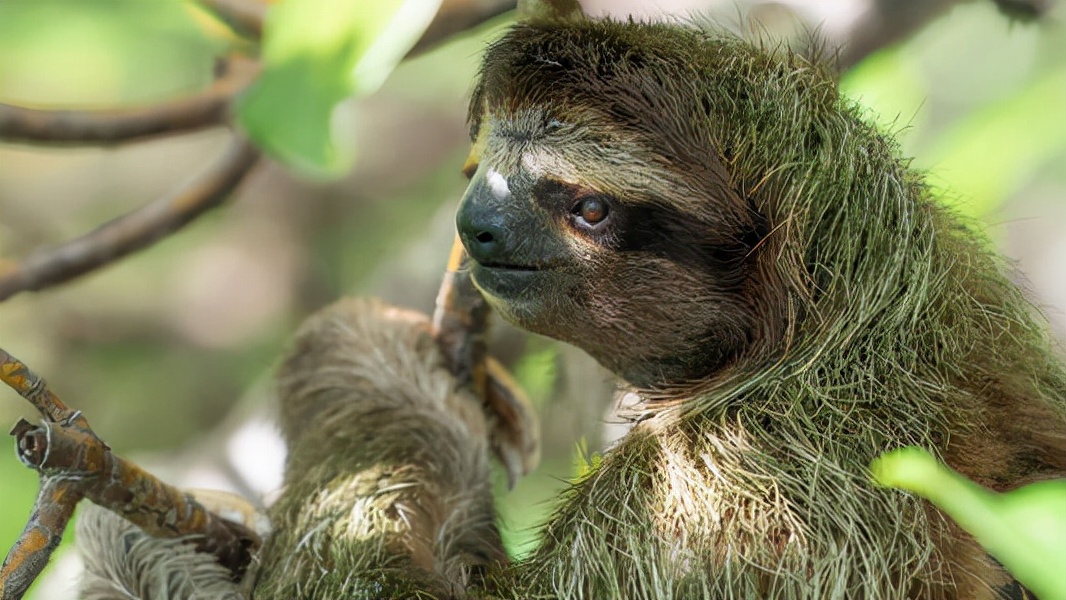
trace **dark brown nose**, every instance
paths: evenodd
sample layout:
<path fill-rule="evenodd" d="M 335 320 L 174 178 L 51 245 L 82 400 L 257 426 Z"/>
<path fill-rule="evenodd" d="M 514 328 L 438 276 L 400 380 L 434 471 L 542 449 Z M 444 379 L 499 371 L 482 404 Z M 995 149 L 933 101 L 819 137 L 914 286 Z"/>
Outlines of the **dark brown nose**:
<path fill-rule="evenodd" d="M 480 263 L 495 263 L 510 250 L 511 238 L 515 233 L 508 228 L 504 216 L 504 210 L 511 199 L 509 193 L 503 193 L 489 185 L 483 173 L 479 172 L 472 180 L 462 201 L 456 217 L 457 231 L 463 244 L 471 258 Z"/>

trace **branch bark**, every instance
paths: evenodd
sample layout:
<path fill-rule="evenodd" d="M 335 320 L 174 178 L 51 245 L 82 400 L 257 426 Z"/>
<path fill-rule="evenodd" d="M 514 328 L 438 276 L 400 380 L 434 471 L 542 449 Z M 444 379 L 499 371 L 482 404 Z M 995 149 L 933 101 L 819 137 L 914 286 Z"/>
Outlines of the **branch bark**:
<path fill-rule="evenodd" d="M 51 555 L 59 544 L 63 533 L 73 514 L 76 504 L 81 498 L 69 483 L 57 478 L 41 478 L 41 485 L 31 515 L 26 526 L 0 568 L 0 600 L 17 600 L 21 598 L 47 565 Z"/>
<path fill-rule="evenodd" d="M 35 254 L 16 264 L 0 268 L 0 302 L 21 291 L 34 291 L 67 281 L 150 245 L 184 226 L 202 214 L 222 203 L 252 168 L 261 153 L 239 134 L 232 140 L 222 156 L 201 175 L 174 192 L 106 224 L 91 232 L 53 248 Z"/>
<path fill-rule="evenodd" d="M 437 14 L 421 37 L 407 54 L 406 58 L 412 58 L 430 50 L 455 35 L 479 25 L 493 18 L 516 8 L 516 0 L 443 0 Z"/>
<path fill-rule="evenodd" d="M 195 536 L 197 550 L 211 554 L 238 579 L 250 563 L 252 552 L 261 542 L 255 533 L 240 524 L 225 520 L 206 509 L 189 495 L 161 481 L 135 465 L 113 454 L 109 446 L 96 435 L 80 412 L 69 409 L 50 389 L 45 381 L 5 351 L 0 348 L 0 379 L 33 404 L 46 419 L 39 427 L 21 419 L 12 430 L 19 459 L 40 474 L 41 486 L 27 525 L 0 568 L 0 600 L 19 600 L 42 570 L 57 546 L 78 502 L 84 497 L 122 516 L 152 536 L 169 537 Z"/>
<path fill-rule="evenodd" d="M 239 35 L 257 40 L 261 37 L 264 21 L 268 6 L 257 0 L 198 0 L 200 4 Z"/>
<path fill-rule="evenodd" d="M 43 110 L 0 103 L 0 141 L 42 144 L 88 144 L 111 145 L 156 136 L 188 132 L 224 124 L 228 119 L 230 102 L 239 92 L 247 87 L 259 72 L 259 64 L 247 58 L 233 57 L 223 62 L 221 76 L 206 90 L 188 97 L 142 107 L 93 110 Z"/>

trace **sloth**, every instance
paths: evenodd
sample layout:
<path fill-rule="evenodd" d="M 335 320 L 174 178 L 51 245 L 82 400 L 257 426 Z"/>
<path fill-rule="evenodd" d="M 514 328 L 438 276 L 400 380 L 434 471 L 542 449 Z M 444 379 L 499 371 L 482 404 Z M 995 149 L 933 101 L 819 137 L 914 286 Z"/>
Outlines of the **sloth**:
<path fill-rule="evenodd" d="M 861 118 L 861 111 L 840 96 L 829 66 L 723 35 L 674 25 L 565 19 L 520 24 L 488 49 L 470 106 L 471 182 L 457 214 L 458 233 L 472 261 L 470 275 L 496 312 L 520 327 L 579 346 L 613 372 L 642 400 L 636 425 L 595 470 L 567 490 L 532 557 L 501 572 L 496 592 L 507 598 L 996 598 L 1011 580 L 975 542 L 932 507 L 913 497 L 872 485 L 866 467 L 880 452 L 906 445 L 924 446 L 964 475 L 999 492 L 1066 473 L 1066 374 L 1060 349 L 981 235 L 939 203 L 889 140 Z"/>
<path fill-rule="evenodd" d="M 630 431 L 587 474 L 566 489 L 530 557 L 509 562 L 495 526 L 488 467 L 493 420 L 447 372 L 422 319 L 370 302 L 347 300 L 313 317 L 301 332 L 278 376 L 282 429 L 291 446 L 285 488 L 270 514 L 274 529 L 245 593 L 256 599 L 430 598 L 567 599 L 991 599 L 1025 593 L 976 543 L 933 506 L 913 496 L 872 484 L 867 465 L 882 452 L 910 444 L 926 448 L 952 468 L 998 492 L 1066 474 L 1066 364 L 1045 323 L 1011 280 L 1011 270 L 974 227 L 940 204 L 886 136 L 864 120 L 860 109 L 840 96 L 831 67 L 790 52 L 683 25 L 539 16 L 515 26 L 487 50 L 470 105 L 470 184 L 455 218 L 472 280 L 499 316 L 522 328 L 579 346 L 618 376 L 622 388 L 640 399 Z"/>

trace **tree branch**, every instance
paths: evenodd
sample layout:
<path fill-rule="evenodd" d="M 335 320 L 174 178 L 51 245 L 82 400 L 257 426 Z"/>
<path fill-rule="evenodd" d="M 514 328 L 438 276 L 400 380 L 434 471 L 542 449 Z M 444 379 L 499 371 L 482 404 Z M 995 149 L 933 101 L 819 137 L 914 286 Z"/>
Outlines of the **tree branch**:
<path fill-rule="evenodd" d="M 1011 18 L 1024 21 L 1038 19 L 1046 16 L 1054 6 L 1056 0 L 993 0 L 1001 12 Z"/>
<path fill-rule="evenodd" d="M 455 35 L 479 25 L 493 18 L 516 8 L 516 0 L 444 0 L 433 20 L 421 37 L 407 54 L 406 58 L 412 58 L 430 50 Z"/>
<path fill-rule="evenodd" d="M 19 263 L 5 267 L 0 264 L 0 302 L 21 291 L 34 291 L 66 281 L 148 246 L 192 221 L 198 216 L 222 203 L 254 165 L 260 154 L 247 140 L 238 135 L 231 142 L 221 157 L 202 174 L 176 191 L 73 240 L 56 247 L 32 255 Z"/>
<path fill-rule="evenodd" d="M 17 600 L 21 598 L 47 565 L 51 555 L 59 544 L 63 533 L 73 514 L 75 506 L 81 498 L 69 483 L 57 478 L 43 478 L 29 521 L 0 568 L 0 600 Z"/>
<path fill-rule="evenodd" d="M 32 403 L 46 419 L 39 427 L 21 419 L 12 430 L 19 459 L 40 474 L 41 486 L 27 525 L 0 568 L 0 600 L 16 600 L 22 597 L 44 567 L 58 544 L 78 502 L 84 497 L 122 516 L 151 535 L 163 537 L 197 536 L 197 550 L 210 553 L 238 579 L 249 564 L 252 552 L 260 543 L 258 536 L 242 525 L 225 520 L 206 509 L 189 495 L 159 480 L 130 462 L 114 455 L 109 446 L 96 435 L 80 412 L 72 411 L 50 390 L 45 381 L 5 351 L 0 348 L 0 379 Z"/>
<path fill-rule="evenodd" d="M 257 40 L 262 36 L 262 29 L 268 6 L 257 0 L 198 0 L 198 3 L 233 30 L 238 35 Z"/>
<path fill-rule="evenodd" d="M 959 0 L 875 0 L 866 16 L 857 23 L 855 28 L 849 32 L 837 59 L 837 69 L 843 73 L 871 54 L 883 48 L 908 38 L 954 6 Z"/>
<path fill-rule="evenodd" d="M 957 5 L 961 0 L 871 0 L 869 11 L 840 42 L 842 47 L 837 60 L 837 69 L 843 73 L 868 56 L 881 49 L 909 38 Z M 1013 19 L 1032 20 L 1044 16 L 1052 4 L 1051 0 L 992 0 L 1002 13 Z"/>
<path fill-rule="evenodd" d="M 223 63 L 223 73 L 208 89 L 188 97 L 143 107 L 93 110 L 43 110 L 0 103 L 0 141 L 56 144 L 95 144 L 110 145 L 148 137 L 191 131 L 223 124 L 227 121 L 230 101 L 253 80 L 259 71 L 259 64 L 247 58 L 232 57 Z"/>
<path fill-rule="evenodd" d="M 516 0 L 443 0 L 437 14 L 426 30 L 407 56 L 409 58 L 422 54 L 454 35 L 477 26 L 516 7 Z M 197 2 L 238 34 L 253 39 L 261 38 L 268 5 L 255 0 L 199 0 Z"/>
<path fill-rule="evenodd" d="M 851 68 L 876 51 L 900 42 L 919 32 L 931 22 L 951 10 L 960 0 L 871 0 L 869 12 L 855 23 L 855 27 L 840 41 L 842 46 L 837 61 L 837 68 L 842 72 Z M 1052 2 L 1048 0 L 992 0 L 1003 14 L 1014 19 L 1032 20 L 1046 15 Z"/>
<path fill-rule="evenodd" d="M 793 36 L 792 42 L 799 42 L 797 50 L 816 58 L 830 60 L 839 72 L 845 72 L 870 55 L 886 47 L 909 38 L 965 0 L 863 0 L 857 3 L 857 17 L 832 28 L 823 26 L 835 9 L 835 3 L 806 3 L 795 1 L 763 0 L 708 0 L 707 16 L 723 23 L 734 23 L 740 15 L 747 33 L 760 37 L 768 32 L 783 37 Z M 1030 21 L 1045 16 L 1054 4 L 1054 0 L 981 0 L 994 4 L 1011 19 Z M 607 0 L 595 0 L 601 10 L 607 8 Z M 615 13 L 615 17 L 624 17 L 625 13 Z"/>
<path fill-rule="evenodd" d="M 147 246 L 178 229 L 208 210 L 220 204 L 252 166 L 259 154 L 246 140 L 238 138 L 221 160 L 198 180 L 178 191 L 67 243 L 35 254 L 18 263 L 0 262 L 0 302 L 21 291 L 35 291 L 69 280 Z M 256 61 L 235 57 L 226 62 L 226 72 L 206 91 L 191 97 L 149 107 L 90 111 L 40 110 L 0 104 L 0 140 L 43 143 L 80 143 L 113 144 L 151 136 L 194 130 L 228 122 L 231 100 L 259 74 L 260 66 Z M 433 22 L 408 56 L 424 52 L 446 38 L 514 8 L 514 0 L 445 0 Z M 260 34 L 266 8 L 254 0 L 200 0 L 203 5 L 237 30 Z"/>
<path fill-rule="evenodd" d="M 445 357 L 449 369 L 459 384 L 469 386 L 482 401 L 488 414 L 492 415 L 493 426 L 490 438 L 493 450 L 507 473 L 509 484 L 512 488 L 518 479 L 532 471 L 539 462 L 540 452 L 539 427 L 533 410 L 521 389 L 502 366 L 488 355 L 486 337 L 489 323 L 490 307 L 473 283 L 468 265 L 463 265 L 470 260 L 457 236 L 453 244 L 432 319 L 431 331 Z"/>

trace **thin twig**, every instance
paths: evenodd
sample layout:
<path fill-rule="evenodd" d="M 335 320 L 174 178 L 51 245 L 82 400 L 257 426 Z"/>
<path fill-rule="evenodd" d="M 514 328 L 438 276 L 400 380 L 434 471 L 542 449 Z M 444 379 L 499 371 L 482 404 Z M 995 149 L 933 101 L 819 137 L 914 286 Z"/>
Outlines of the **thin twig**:
<path fill-rule="evenodd" d="M 448 367 L 460 385 L 467 385 L 481 400 L 493 424 L 490 442 L 508 477 L 509 485 L 513 487 L 518 478 L 531 472 L 539 462 L 540 438 L 536 416 L 522 390 L 502 366 L 489 356 L 486 339 L 489 322 L 490 307 L 475 286 L 465 263 L 469 260 L 457 236 L 453 244 L 446 271 L 437 298 L 431 330 L 446 359 Z"/>
<path fill-rule="evenodd" d="M 475 27 L 516 7 L 516 0 L 444 0 L 433 20 L 420 38 L 408 53 L 406 58 L 411 58 L 430 50 L 455 35 Z"/>
<path fill-rule="evenodd" d="M 172 195 L 160 199 L 78 238 L 31 256 L 20 262 L 0 261 L 0 302 L 22 291 L 36 291 L 74 278 L 147 246 L 178 229 L 223 201 L 254 163 L 259 154 L 247 141 L 238 138 L 220 161 L 199 179 Z M 255 78 L 260 68 L 257 62 L 236 57 L 229 60 L 227 73 L 208 90 L 191 98 L 145 108 L 92 111 L 43 111 L 0 104 L 0 140 L 53 143 L 117 143 L 147 136 L 184 131 L 227 122 L 231 100 Z M 445 0 L 438 14 L 408 57 L 426 50 L 448 37 L 481 23 L 514 7 L 514 0 Z M 202 4 L 232 25 L 252 31 L 262 27 L 263 7 L 253 0 L 201 0 Z"/>
<path fill-rule="evenodd" d="M 846 71 L 868 56 L 881 49 L 909 38 L 960 3 L 960 0 L 872 0 L 870 10 L 841 41 L 842 47 L 835 63 L 839 71 Z M 1025 20 L 1034 20 L 1046 15 L 1053 2 L 1049 0 L 992 0 L 1003 13 L 1012 19 Z"/>
<path fill-rule="evenodd" d="M 45 110 L 0 103 L 0 140 L 15 142 L 65 144 L 116 144 L 136 139 L 187 131 L 223 124 L 227 119 L 231 99 L 249 84 L 259 72 L 259 64 L 255 61 L 234 57 L 229 60 L 222 77 L 218 78 L 209 89 L 188 97 L 143 107 L 93 110 Z M 414 56 L 426 51 L 449 37 L 478 25 L 515 7 L 515 0 L 445 0 L 436 16 L 408 56 Z M 237 32 L 257 38 L 261 35 L 267 7 L 254 0 L 199 0 L 201 4 Z"/>
<path fill-rule="evenodd" d="M 199 4 L 205 8 L 239 35 L 257 40 L 262 36 L 263 24 L 268 6 L 257 0 L 198 0 Z"/>
<path fill-rule="evenodd" d="M 43 110 L 0 103 L 0 140 L 11 142 L 24 142 L 38 144 L 117 144 L 148 137 L 185 132 L 221 125 L 227 121 L 230 103 L 234 96 L 250 84 L 260 70 L 256 62 L 246 58 L 232 57 L 223 64 L 223 73 L 208 89 L 188 97 L 141 107 L 92 110 Z"/>
<path fill-rule="evenodd" d="M 88 428 L 88 424 L 78 410 L 74 411 L 65 405 L 50 388 L 45 381 L 31 371 L 22 363 L 0 349 L 0 380 L 13 389 L 30 402 L 50 423 L 71 423 L 83 428 Z"/>
<path fill-rule="evenodd" d="M 1001 12 L 1005 13 L 1009 18 L 1025 21 L 1038 19 L 1046 16 L 1055 5 L 1055 0 L 993 0 Z"/>
<path fill-rule="evenodd" d="M 18 600 L 22 597 L 47 564 L 51 555 L 60 542 L 64 531 L 72 516 L 76 505 L 81 497 L 72 487 L 71 483 L 60 478 L 48 478 L 42 476 L 40 488 L 30 517 L 25 527 L 0 568 L 0 600 Z"/>
<path fill-rule="evenodd" d="M 488 305 L 469 277 L 469 270 L 462 267 L 467 258 L 463 247 L 457 237 L 453 243 L 447 267 L 437 298 L 432 321 L 432 331 L 448 362 L 448 367 L 461 385 L 471 385 L 476 394 L 483 395 L 486 389 L 486 372 L 484 365 L 487 354 L 486 334 L 490 310 Z"/>
<path fill-rule="evenodd" d="M 19 292 L 37 290 L 69 280 L 147 246 L 189 223 L 203 213 L 221 204 L 255 164 L 260 153 L 245 139 L 238 135 L 231 142 L 221 157 L 202 174 L 176 191 L 98 228 L 91 232 L 54 248 L 39 252 L 0 271 L 0 302 Z"/>
<path fill-rule="evenodd" d="M 242 525 L 225 520 L 206 509 L 190 496 L 152 476 L 132 463 L 114 455 L 109 446 L 96 435 L 80 412 L 72 411 L 50 390 L 45 381 L 8 353 L 0 348 L 0 379 L 32 403 L 47 420 L 37 427 L 22 419 L 12 430 L 19 460 L 40 473 L 41 487 L 27 525 L 0 568 L 0 600 L 16 600 L 22 597 L 47 563 L 52 552 L 58 544 L 77 503 L 84 497 L 122 516 L 151 535 L 168 537 L 195 536 L 198 551 L 214 554 L 220 564 L 230 569 L 235 579 L 240 577 L 250 562 L 251 553 L 260 542 L 256 534 Z"/>

